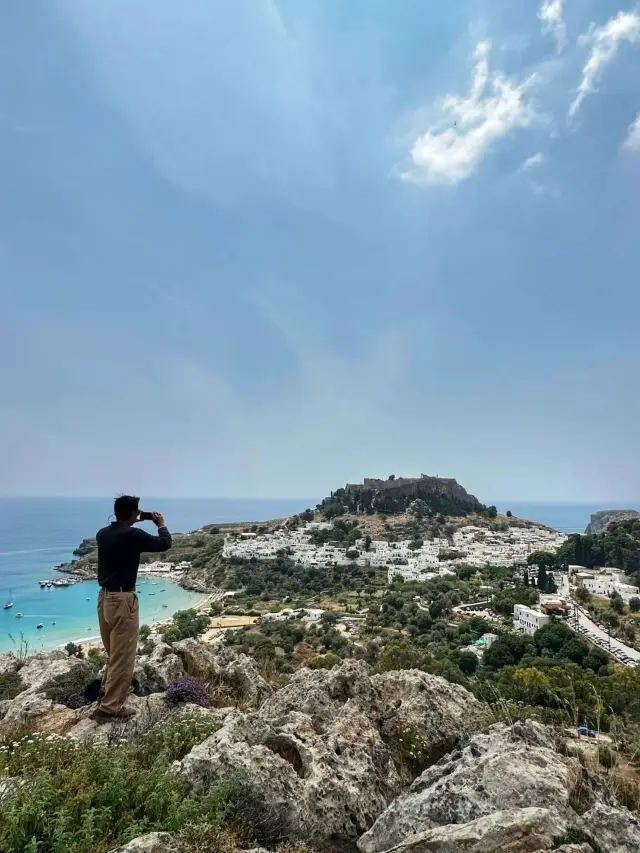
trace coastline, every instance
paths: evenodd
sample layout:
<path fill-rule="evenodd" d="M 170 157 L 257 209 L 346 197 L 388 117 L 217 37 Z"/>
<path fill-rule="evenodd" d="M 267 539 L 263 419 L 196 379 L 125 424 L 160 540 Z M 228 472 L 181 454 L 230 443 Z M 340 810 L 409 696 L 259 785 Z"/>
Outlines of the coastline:
<path fill-rule="evenodd" d="M 70 642 L 82 645 L 84 654 L 92 648 L 102 648 L 101 636 L 93 636 L 78 638 L 57 645 L 54 650 L 64 650 L 65 646 Z M 212 602 L 216 597 L 216 593 L 210 593 L 201 600 L 196 603 L 191 609 L 202 611 L 209 608 Z M 173 619 L 173 613 L 171 617 L 156 619 L 144 623 L 155 629 L 169 626 Z"/>

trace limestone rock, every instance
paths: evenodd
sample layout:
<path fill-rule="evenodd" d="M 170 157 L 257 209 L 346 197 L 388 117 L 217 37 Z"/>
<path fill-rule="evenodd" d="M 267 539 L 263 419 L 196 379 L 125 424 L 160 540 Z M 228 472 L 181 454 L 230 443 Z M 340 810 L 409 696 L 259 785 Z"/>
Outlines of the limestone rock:
<path fill-rule="evenodd" d="M 172 834 L 160 832 L 154 832 L 135 839 L 121 847 L 111 851 L 111 853 L 175 853 L 176 847 Z"/>
<path fill-rule="evenodd" d="M 600 799 L 575 822 L 577 826 L 593 837 L 607 853 L 640 853 L 640 820 L 627 810 L 613 804 L 604 802 Z"/>
<path fill-rule="evenodd" d="M 24 689 L 16 698 L 3 704 L 0 725 L 0 736 L 9 732 L 13 728 L 29 720 L 40 717 L 49 718 L 49 726 L 41 726 L 48 731 L 62 731 L 73 717 L 65 713 L 70 710 L 62 705 L 57 705 L 46 696 L 46 691 L 74 670 L 90 675 L 91 669 L 85 661 L 69 656 L 64 652 L 53 652 L 37 654 L 28 659 L 25 665 L 18 670 Z M 52 713 L 59 718 L 58 724 L 53 724 Z"/>
<path fill-rule="evenodd" d="M 554 826 L 553 836 L 561 835 L 568 828 L 579 829 L 609 853 L 640 853 L 640 828 L 631 813 L 614 802 L 597 778 L 591 777 L 577 759 L 559 754 L 553 731 L 535 722 L 528 721 L 510 726 L 499 724 L 471 738 L 465 746 L 454 751 L 429 768 L 380 815 L 370 830 L 359 839 L 358 845 L 362 853 L 380 853 L 394 849 L 438 850 L 447 843 L 457 845 L 456 849 L 488 853 L 496 845 L 517 851 L 544 849 L 550 846 L 547 831 L 541 833 L 540 827 Z M 547 814 L 541 825 L 533 812 L 528 813 L 532 846 L 520 836 L 510 822 L 514 813 L 527 811 L 532 807 Z M 460 826 L 466 827 L 461 837 Z"/>
<path fill-rule="evenodd" d="M 237 711 L 227 717 L 221 729 L 187 755 L 177 768 L 192 787 L 202 785 L 212 778 L 240 778 L 273 816 L 277 815 L 286 835 L 316 842 L 355 838 L 368 828 L 406 782 L 405 768 L 393 761 L 393 752 L 384 737 L 406 719 L 417 723 L 434 749 L 464 734 L 467 723 L 462 712 L 465 699 L 468 706 L 467 720 L 477 719 L 483 706 L 464 690 L 454 689 L 441 679 L 414 672 L 394 674 L 393 680 L 372 676 L 365 663 L 349 661 L 331 671 L 299 671 L 287 686 L 271 696 L 256 713 L 244 714 Z M 440 731 L 430 730 L 430 725 L 439 725 Z M 451 718 L 447 713 L 452 702 Z"/>
<path fill-rule="evenodd" d="M 238 704 L 246 708 L 258 708 L 266 698 L 272 694 L 272 689 L 261 676 L 254 661 L 244 654 L 238 654 L 230 647 L 199 642 L 195 639 L 186 639 L 173 644 L 173 650 L 181 658 L 186 674 L 209 683 L 212 692 L 218 694 L 219 702 Z"/>
<path fill-rule="evenodd" d="M 157 642 L 151 654 L 137 658 L 134 676 L 139 685 L 140 693 L 144 695 L 165 691 L 170 683 L 183 677 L 184 671 L 182 660 L 174 652 L 171 646 L 163 642 Z"/>
<path fill-rule="evenodd" d="M 363 853 L 379 853 L 400 844 L 406 837 L 441 825 L 468 823 L 503 809 L 524 808 L 533 804 L 566 812 L 572 792 L 581 781 L 582 769 L 578 762 L 557 754 L 550 731 L 537 723 L 528 722 L 512 727 L 502 724 L 492 727 L 487 733 L 474 736 L 464 748 L 452 752 L 422 774 L 406 793 L 397 798 L 360 840 L 359 845 Z"/>
<path fill-rule="evenodd" d="M 15 673 L 19 667 L 19 663 L 17 659 L 14 655 L 9 653 L 0 655 L 0 677 L 1 677 Z"/>
<path fill-rule="evenodd" d="M 466 823 L 438 826 L 408 837 L 399 845 L 393 848 L 393 853 L 456 853 L 533 853 L 538 850 L 551 848 L 554 837 L 560 834 L 566 826 L 556 813 L 544 808 L 530 807 L 526 808 L 501 810 Z"/>
<path fill-rule="evenodd" d="M 23 779 L 19 777 L 11 777 L 7 776 L 0 779 L 0 806 L 4 806 L 19 789 L 25 784 Z"/>
<path fill-rule="evenodd" d="M 417 670 L 403 670 L 372 676 L 367 665 L 360 661 L 346 661 L 342 666 L 329 670 L 300 670 L 287 685 L 266 701 L 260 712 L 261 716 L 275 721 L 295 710 L 309 715 L 318 731 L 323 731 L 334 719 L 339 710 L 346 704 L 358 709 L 379 731 L 383 740 L 393 746 L 399 742 L 402 733 L 412 730 L 420 733 L 425 763 L 430 763 L 455 746 L 461 736 L 478 727 L 486 715 L 486 708 L 466 690 L 443 679 Z"/>
<path fill-rule="evenodd" d="M 614 523 L 640 518 L 640 513 L 636 510 L 603 510 L 591 514 L 590 521 L 585 530 L 585 534 L 599 534 L 605 532 L 610 525 Z"/>

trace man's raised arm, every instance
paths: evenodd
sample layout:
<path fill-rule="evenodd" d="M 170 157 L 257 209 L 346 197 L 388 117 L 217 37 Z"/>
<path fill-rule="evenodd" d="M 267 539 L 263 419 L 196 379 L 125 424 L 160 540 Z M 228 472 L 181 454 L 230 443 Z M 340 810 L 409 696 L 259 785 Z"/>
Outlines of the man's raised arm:
<path fill-rule="evenodd" d="M 172 537 L 165 523 L 164 517 L 161 513 L 153 512 L 153 520 L 158 529 L 158 535 L 152 535 L 138 528 L 137 533 L 140 543 L 141 552 L 164 552 L 170 550 L 172 543 Z"/>

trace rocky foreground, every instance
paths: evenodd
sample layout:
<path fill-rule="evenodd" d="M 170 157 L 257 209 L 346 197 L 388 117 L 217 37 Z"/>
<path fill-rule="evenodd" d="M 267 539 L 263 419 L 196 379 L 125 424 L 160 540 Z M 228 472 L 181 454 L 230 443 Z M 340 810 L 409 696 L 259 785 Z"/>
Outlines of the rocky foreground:
<path fill-rule="evenodd" d="M 363 662 L 349 661 L 329 671 L 299 670 L 285 687 L 274 691 L 259 673 L 252 659 L 226 648 L 187 639 L 169 646 L 156 637 L 153 653 L 139 658 L 136 673 L 138 688 L 130 703 L 139 710 L 135 727 L 186 709 L 219 719 L 219 728 L 174 765 L 174 772 L 185 780 L 188 790 L 199 791 L 222 779 L 242 779 L 265 814 L 277 820 L 286 839 L 320 850 L 358 850 L 362 853 L 450 853 L 527 853 L 555 849 L 568 853 L 640 853 L 640 827 L 635 816 L 616 802 L 604 781 L 587 770 L 577 748 L 550 729 L 531 721 L 492 724 L 488 710 L 463 688 L 417 670 L 375 674 Z M 29 723 L 33 730 L 69 736 L 81 742 L 87 739 L 109 740 L 114 734 L 109 725 L 98 727 L 90 718 L 91 707 L 72 709 L 49 698 L 56 686 L 82 674 L 88 663 L 58 652 L 21 661 L 6 655 L 0 657 L 0 676 L 20 677 L 20 691 L 13 699 L 0 702 L 0 737 L 7 737 L 19 727 Z M 186 675 L 206 681 L 219 707 L 184 706 L 170 711 L 163 694 L 169 684 Z M 119 853 L 171 853 L 176 841 L 170 833 L 152 833 L 119 848 Z M 22 779 L 0 779 L 0 802 L 6 802 Z"/>

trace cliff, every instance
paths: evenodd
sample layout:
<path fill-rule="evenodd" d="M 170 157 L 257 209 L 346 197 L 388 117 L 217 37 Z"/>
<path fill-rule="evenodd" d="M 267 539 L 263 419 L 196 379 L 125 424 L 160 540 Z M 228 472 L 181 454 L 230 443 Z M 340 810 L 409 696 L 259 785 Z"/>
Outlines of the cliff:
<path fill-rule="evenodd" d="M 591 514 L 590 521 L 585 530 L 585 535 L 591 535 L 603 533 L 611 524 L 631 519 L 640 518 L 640 511 L 629 509 L 619 510 L 613 509 L 600 511 Z"/>

